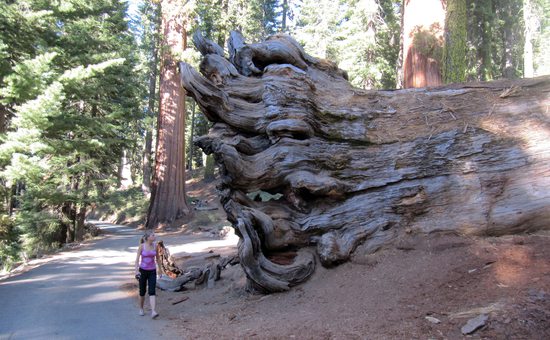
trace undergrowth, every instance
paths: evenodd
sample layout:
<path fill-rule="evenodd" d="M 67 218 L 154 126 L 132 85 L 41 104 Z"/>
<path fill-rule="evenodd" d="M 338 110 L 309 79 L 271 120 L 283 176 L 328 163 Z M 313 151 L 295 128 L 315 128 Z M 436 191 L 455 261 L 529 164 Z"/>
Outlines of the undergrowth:
<path fill-rule="evenodd" d="M 108 220 L 114 223 L 139 223 L 144 222 L 149 202 L 149 198 L 142 191 L 140 187 L 132 187 L 124 190 L 117 190 L 106 194 L 89 215 L 88 219 L 95 219 Z"/>

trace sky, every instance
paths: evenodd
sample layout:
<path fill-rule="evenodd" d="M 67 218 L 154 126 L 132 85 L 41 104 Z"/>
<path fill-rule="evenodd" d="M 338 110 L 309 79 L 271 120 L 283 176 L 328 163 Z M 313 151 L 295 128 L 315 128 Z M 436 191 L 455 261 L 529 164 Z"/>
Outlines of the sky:
<path fill-rule="evenodd" d="M 139 11 L 139 5 L 144 1 L 140 0 L 129 0 L 127 1 L 128 5 L 128 14 L 130 17 L 134 17 Z"/>

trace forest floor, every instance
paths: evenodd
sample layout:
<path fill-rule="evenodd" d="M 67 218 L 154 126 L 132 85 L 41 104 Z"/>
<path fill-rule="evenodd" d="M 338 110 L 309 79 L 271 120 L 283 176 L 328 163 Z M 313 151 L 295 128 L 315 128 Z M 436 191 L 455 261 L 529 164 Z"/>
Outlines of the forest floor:
<path fill-rule="evenodd" d="M 158 292 L 160 317 L 170 321 L 174 330 L 186 339 L 200 338 L 205 339 L 416 339 L 550 339 L 550 231 L 531 234 L 485 238 L 438 234 L 428 235 L 411 235 L 371 255 L 362 254 L 359 247 L 350 262 L 328 269 L 318 265 L 315 273 L 308 281 L 286 292 L 268 295 L 256 295 L 245 291 L 246 280 L 240 265 L 226 267 L 213 288 L 186 286 L 187 290 L 180 292 Z M 190 180 L 187 193 L 203 206 L 219 209 L 196 211 L 194 220 L 177 230 L 159 234 L 181 267 L 204 264 L 216 257 L 236 254 L 236 236 L 231 233 L 220 238 L 219 234 L 228 224 L 215 192 L 215 183 L 206 184 Z M 471 319 L 487 316 L 478 329 L 464 336 L 461 330 Z"/>

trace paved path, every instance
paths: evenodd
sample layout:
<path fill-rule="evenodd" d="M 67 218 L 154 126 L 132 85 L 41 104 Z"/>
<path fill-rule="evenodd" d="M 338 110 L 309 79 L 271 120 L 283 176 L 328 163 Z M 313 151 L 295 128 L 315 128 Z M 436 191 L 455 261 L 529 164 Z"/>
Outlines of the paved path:
<path fill-rule="evenodd" d="M 138 315 L 137 301 L 121 288 L 130 283 L 133 272 L 133 263 L 141 233 L 130 228 L 105 223 L 97 225 L 109 233 L 108 237 L 89 244 L 79 249 L 58 254 L 44 264 L 23 274 L 0 281 L 0 339 L 154 339 L 161 338 L 166 339 L 179 338 L 172 334 L 167 334 L 167 321 L 162 319 L 162 309 L 159 307 L 160 319 L 152 320 L 149 315 L 142 317 Z"/>

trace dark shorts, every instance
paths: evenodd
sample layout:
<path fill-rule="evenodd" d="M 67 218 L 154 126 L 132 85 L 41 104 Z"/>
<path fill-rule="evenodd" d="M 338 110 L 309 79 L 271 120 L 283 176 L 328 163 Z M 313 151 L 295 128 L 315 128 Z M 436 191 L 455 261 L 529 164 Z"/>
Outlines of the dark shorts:
<path fill-rule="evenodd" d="M 148 284 L 148 292 L 149 296 L 154 296 L 156 293 L 156 270 L 145 270 L 141 268 L 139 268 L 140 274 L 141 274 L 139 280 L 139 295 L 141 296 L 145 296 L 146 291 L 146 287 Z"/>

